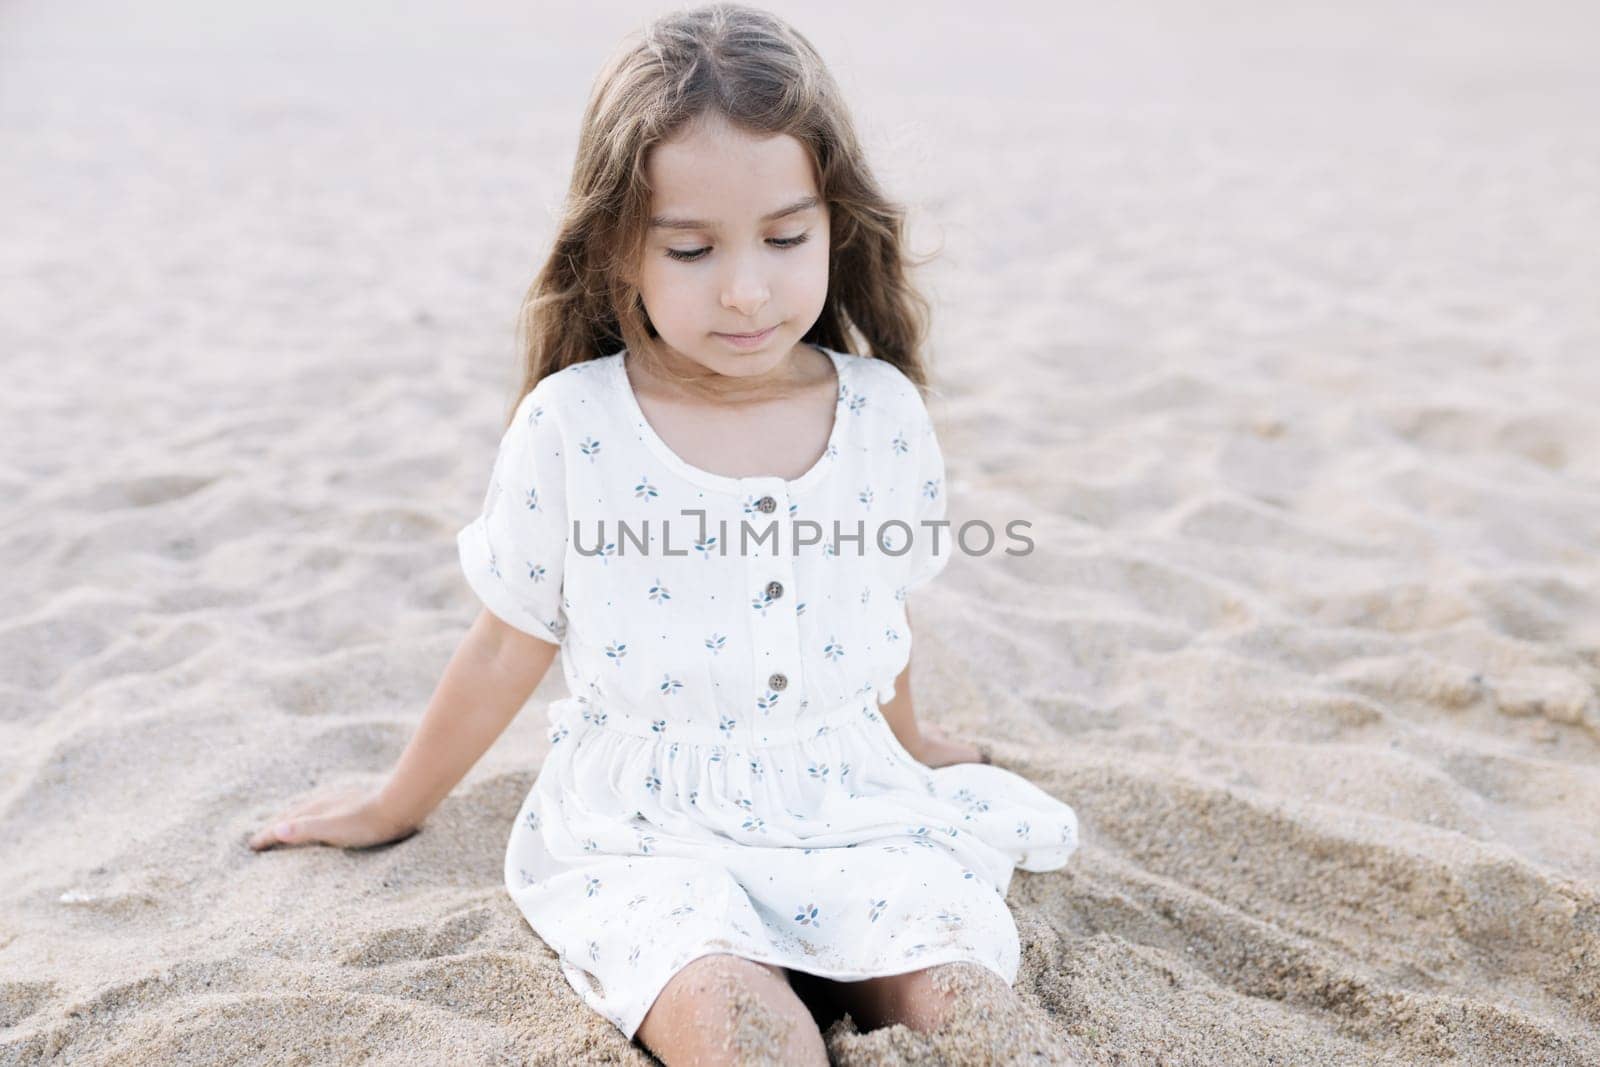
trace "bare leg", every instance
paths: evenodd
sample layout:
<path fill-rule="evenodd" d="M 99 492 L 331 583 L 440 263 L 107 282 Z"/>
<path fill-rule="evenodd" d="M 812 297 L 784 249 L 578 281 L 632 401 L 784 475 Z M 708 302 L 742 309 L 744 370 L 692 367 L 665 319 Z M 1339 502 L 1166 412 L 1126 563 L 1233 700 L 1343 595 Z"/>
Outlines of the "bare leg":
<path fill-rule="evenodd" d="M 692 960 L 667 983 L 644 1018 L 635 1037 L 668 1067 L 683 1065 L 772 1064 L 827 1065 L 824 1041 L 809 1010 L 790 986 L 785 969 L 724 953 L 715 953 Z"/>
<path fill-rule="evenodd" d="M 952 1019 L 962 1001 L 979 995 L 995 996 L 1021 1010 L 1021 1003 L 1014 990 L 992 971 L 978 964 L 957 963 L 940 965 L 899 975 L 886 976 L 852 982 L 835 982 L 836 993 L 863 1031 L 898 1024 L 926 1033 L 940 1029 Z"/>

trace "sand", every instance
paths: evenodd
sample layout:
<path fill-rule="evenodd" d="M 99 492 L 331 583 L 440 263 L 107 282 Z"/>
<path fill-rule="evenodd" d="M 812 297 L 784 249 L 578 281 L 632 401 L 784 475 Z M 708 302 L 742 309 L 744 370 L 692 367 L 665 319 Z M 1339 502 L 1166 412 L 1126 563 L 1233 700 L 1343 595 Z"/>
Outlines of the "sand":
<path fill-rule="evenodd" d="M 1072 802 L 1084 844 L 1062 872 L 1018 875 L 1009 896 L 1024 940 L 1020 1019 L 981 998 L 948 1034 L 829 1027 L 837 1063 L 1600 1063 L 1600 123 L 1600 20 L 1591 4 L 1290 5 L 1086 5 L 781 5 L 834 64 L 885 184 L 909 205 L 938 317 L 931 358 L 954 517 L 1032 521 L 1033 553 L 958 558 L 919 602 L 914 688 L 923 717 L 993 745 L 997 761 Z M 30 0 L 0 10 L 0 331 L 4 610 L 0 618 L 0 1063 L 649 1062 L 577 998 L 499 884 L 508 825 L 543 756 L 543 705 L 562 694 L 556 675 L 415 837 L 388 849 L 248 851 L 245 838 L 290 798 L 317 787 L 383 780 L 477 607 L 457 568 L 452 535 L 476 510 L 515 372 L 511 322 L 550 234 L 590 77 L 622 31 L 658 9 L 634 4 L 584 16 L 484 5 L 362 10 L 344 5 L 52 5 Z"/>

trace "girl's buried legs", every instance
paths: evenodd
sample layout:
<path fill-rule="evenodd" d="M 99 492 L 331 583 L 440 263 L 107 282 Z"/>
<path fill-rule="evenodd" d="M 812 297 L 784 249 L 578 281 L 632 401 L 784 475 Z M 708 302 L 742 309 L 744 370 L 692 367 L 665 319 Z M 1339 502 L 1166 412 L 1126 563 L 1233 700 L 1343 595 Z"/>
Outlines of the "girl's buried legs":
<path fill-rule="evenodd" d="M 980 964 L 961 962 L 943 964 L 899 975 L 885 976 L 858 981 L 830 983 L 837 1001 L 845 1006 L 861 1031 L 899 1024 L 921 1032 L 933 1032 L 947 1025 L 959 1010 L 961 1003 L 982 996 L 998 997 L 1002 1002 L 1022 1008 L 1015 992 L 1000 976 Z"/>
<path fill-rule="evenodd" d="M 737 1064 L 826 1065 L 828 1061 L 822 1036 L 810 1011 L 790 986 L 783 968 L 724 953 L 713 953 L 688 962 L 664 987 L 642 1021 L 635 1037 L 668 1067 L 684 1064 Z"/>

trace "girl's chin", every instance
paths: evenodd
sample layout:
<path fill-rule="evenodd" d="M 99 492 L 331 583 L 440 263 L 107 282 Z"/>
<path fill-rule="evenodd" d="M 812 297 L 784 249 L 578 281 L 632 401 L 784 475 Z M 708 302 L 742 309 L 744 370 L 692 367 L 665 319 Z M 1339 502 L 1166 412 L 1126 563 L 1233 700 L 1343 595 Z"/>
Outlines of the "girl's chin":
<path fill-rule="evenodd" d="M 713 353 L 712 358 L 704 360 L 703 364 L 721 373 L 748 375 L 764 373 L 782 364 L 786 354 L 785 349 L 769 343 L 753 351 L 736 351 L 713 339 L 714 344 L 719 344 L 721 350 Z"/>

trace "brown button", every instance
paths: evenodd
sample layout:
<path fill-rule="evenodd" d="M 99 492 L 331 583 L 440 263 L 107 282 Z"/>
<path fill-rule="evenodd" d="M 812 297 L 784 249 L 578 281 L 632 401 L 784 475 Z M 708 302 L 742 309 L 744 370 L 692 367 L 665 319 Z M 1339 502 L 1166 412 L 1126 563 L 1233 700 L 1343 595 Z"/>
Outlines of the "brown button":
<path fill-rule="evenodd" d="M 781 673 L 773 673 L 768 680 L 768 686 L 775 691 L 780 691 L 786 688 L 787 682 L 786 674 Z"/>
<path fill-rule="evenodd" d="M 776 507 L 776 502 L 774 498 L 770 496 L 764 496 L 756 502 L 757 509 L 764 513 L 770 513 L 774 511 Z"/>
<path fill-rule="evenodd" d="M 784 588 L 780 582 L 776 581 L 770 581 L 766 587 L 766 595 L 771 599 L 776 599 L 782 596 Z"/>

